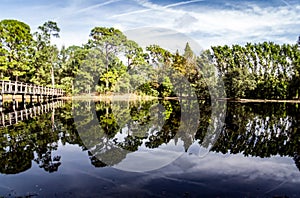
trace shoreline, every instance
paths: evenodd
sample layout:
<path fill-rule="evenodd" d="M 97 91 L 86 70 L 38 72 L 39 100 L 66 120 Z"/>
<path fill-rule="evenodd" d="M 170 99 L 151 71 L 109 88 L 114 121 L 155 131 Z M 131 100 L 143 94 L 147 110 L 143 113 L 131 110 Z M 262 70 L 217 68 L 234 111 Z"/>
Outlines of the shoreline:
<path fill-rule="evenodd" d="M 167 97 L 163 98 L 152 96 L 143 95 L 131 94 L 103 94 L 97 95 L 88 94 L 84 95 L 80 95 L 68 96 L 58 97 L 54 99 L 71 100 L 86 100 L 107 101 L 130 101 L 151 100 L 155 100 L 159 99 L 168 100 L 179 100 L 179 97 Z M 236 98 L 237 99 L 231 98 L 217 98 L 216 101 L 223 101 L 239 103 L 300 103 L 300 99 L 256 99 Z M 4 95 L 3 98 L 3 102 L 6 101 L 11 101 L 12 99 L 12 95 Z M 20 101 L 22 100 L 22 96 L 20 95 L 15 95 L 15 99 L 16 101 Z M 200 101 L 205 101 L 205 99 L 197 99 Z M 29 97 L 26 97 L 26 101 L 29 101 Z M 34 96 L 34 99 L 36 99 L 36 96 Z M 183 97 L 183 99 L 188 99 L 184 97 Z"/>
<path fill-rule="evenodd" d="M 285 99 L 287 100 L 279 99 L 240 99 L 224 98 L 218 98 L 220 99 L 215 99 L 219 101 L 224 101 L 240 103 L 300 103 L 300 99 Z"/>
<path fill-rule="evenodd" d="M 113 100 L 118 101 L 125 101 L 130 100 L 128 101 L 146 100 L 151 100 L 158 99 L 158 97 L 150 96 L 145 96 L 133 94 L 128 94 L 117 95 L 110 94 L 104 95 L 92 95 L 86 94 L 88 95 L 82 95 L 68 96 L 60 97 L 60 99 L 69 100 L 90 100 L 109 101 Z"/>

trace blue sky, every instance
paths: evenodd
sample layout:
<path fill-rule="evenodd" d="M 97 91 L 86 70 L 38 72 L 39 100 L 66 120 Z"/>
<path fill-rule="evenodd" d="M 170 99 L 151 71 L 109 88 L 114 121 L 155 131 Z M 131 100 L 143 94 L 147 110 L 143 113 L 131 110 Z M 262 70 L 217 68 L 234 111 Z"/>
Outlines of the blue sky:
<path fill-rule="evenodd" d="M 254 42 L 273 41 L 277 43 L 295 43 L 300 33 L 300 4 L 299 0 L 272 0 L 268 1 L 256 0 L 184 0 L 110 0 L 106 1 L 102 0 L 53 0 L 49 1 L 41 0 L 1 0 L 1 8 L 0 19 L 4 19 L 11 18 L 20 20 L 30 25 L 33 32 L 40 25 L 49 20 L 56 21 L 61 29 L 60 38 L 53 41 L 59 46 L 64 45 L 68 46 L 73 44 L 80 45 L 87 42 L 90 31 L 93 27 L 98 26 L 114 27 L 124 31 L 145 27 L 160 28 L 167 28 L 185 35 L 196 41 L 202 48 L 208 48 L 212 45 L 237 44 L 244 44 L 248 42 Z M 168 35 L 161 35 L 160 39 L 164 39 Z M 133 36 L 138 40 L 139 35 Z"/>

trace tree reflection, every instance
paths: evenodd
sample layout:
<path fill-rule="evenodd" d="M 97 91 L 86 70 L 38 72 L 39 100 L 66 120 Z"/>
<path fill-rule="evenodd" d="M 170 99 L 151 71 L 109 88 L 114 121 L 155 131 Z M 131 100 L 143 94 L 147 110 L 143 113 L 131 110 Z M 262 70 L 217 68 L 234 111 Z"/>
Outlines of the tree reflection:
<path fill-rule="evenodd" d="M 92 144 L 98 151 L 92 155 L 93 164 L 97 164 L 103 166 L 103 162 L 98 162 L 104 155 L 103 153 L 109 154 L 121 153 L 118 149 L 124 149 L 129 152 L 133 152 L 138 150 L 140 146 L 144 143 L 146 147 L 153 149 L 169 142 L 173 139 L 177 142 L 179 137 L 182 140 L 186 151 L 195 139 L 204 146 L 203 141 L 211 121 L 211 105 L 204 101 L 199 103 L 201 115 L 199 119 L 199 126 L 196 134 L 189 133 L 188 131 L 182 134 L 176 134 L 180 125 L 180 108 L 179 101 L 163 101 L 150 101 L 138 103 L 123 103 L 115 104 L 100 102 L 96 103 L 97 115 L 100 124 L 103 129 L 102 139 L 100 138 Z M 300 137 L 299 128 L 299 109 L 297 104 L 271 103 L 251 103 L 247 104 L 237 103 L 228 103 L 226 113 L 225 124 L 217 141 L 211 149 L 216 152 L 236 154 L 241 153 L 247 156 L 270 157 L 276 155 L 293 157 L 298 168 L 299 166 L 299 141 Z M 153 120 L 151 113 L 155 114 L 154 104 L 160 104 L 165 110 L 157 110 L 163 112 L 163 116 L 153 116 L 160 119 Z M 127 153 L 122 153 L 122 158 L 116 161 L 112 160 L 108 165 L 113 165 L 125 158 Z M 118 134 L 125 135 L 122 141 L 117 140 Z M 103 142 L 107 142 L 104 148 Z M 102 153 L 101 155 L 94 154 L 97 153 Z M 111 159 L 115 158 L 112 154 Z M 94 137 L 90 133 L 90 137 Z"/>
<path fill-rule="evenodd" d="M 41 168 L 48 172 L 52 172 L 57 171 L 60 164 L 59 159 L 60 161 L 60 156 L 51 157 L 51 152 L 57 148 L 57 142 L 59 139 L 57 131 L 52 131 L 51 124 L 51 120 L 49 114 L 45 114 L 40 117 L 36 119 L 29 120 L 27 124 L 24 123 L 18 124 L 11 128 L 7 128 L 6 139 L 4 139 L 3 144 L 7 144 L 8 148 L 6 152 L 1 155 L 1 164 L 8 162 L 12 162 L 7 168 L 7 170 L 11 169 L 15 169 L 16 173 L 24 171 L 31 167 L 31 161 L 33 160 L 38 163 Z M 2 173 L 10 174 L 11 172 L 3 170 Z M 14 168 L 14 166 L 18 166 L 18 169 Z M 24 168 L 20 168 L 24 166 Z"/>
<path fill-rule="evenodd" d="M 77 124 L 79 127 L 83 127 L 80 134 L 81 138 L 85 139 L 85 144 L 90 152 L 92 163 L 102 166 L 104 164 L 97 162 L 99 160 L 106 164 L 111 166 L 116 164 L 123 160 L 129 152 L 137 151 L 144 141 L 148 148 L 156 148 L 164 143 L 168 143 L 173 138 L 176 133 L 176 128 L 179 124 L 181 114 L 174 110 L 177 102 L 161 101 L 145 101 L 143 102 L 118 102 L 114 103 L 100 102 L 95 103 L 96 114 L 100 127 L 91 124 L 94 119 L 93 114 L 90 114 L 82 108 L 80 112 L 80 118 Z M 82 103 L 77 107 L 81 108 L 83 105 Z M 123 140 L 119 140 L 120 136 L 122 136 Z"/>
<path fill-rule="evenodd" d="M 53 172 L 57 171 L 61 163 L 60 160 L 60 156 L 52 156 L 52 152 L 57 149 L 57 144 L 60 138 L 60 128 L 53 128 L 52 125 L 55 120 L 51 120 L 51 113 L 47 113 L 31 119 L 27 120 L 24 122 L 20 122 L 12 126 L 6 127 L 0 129 L 0 141 L 1 139 L 0 150 L 1 155 L 0 158 L 0 172 L 6 174 L 14 174 L 22 172 L 27 170 L 31 168 L 32 161 L 36 162 L 43 169 L 48 172 Z M 63 124 L 58 124 L 59 127 Z"/>
<path fill-rule="evenodd" d="M 1 152 L 0 165 L 0 172 L 6 174 L 15 174 L 30 169 L 32 165 L 31 161 L 34 159 L 33 149 L 33 145 L 28 145 L 25 139 L 23 134 L 11 133 L 8 132 L 12 131 L 8 128 L 7 128 L 3 130 L 1 134 L 5 134 L 5 136 L 1 136 L 1 149 L 0 154 Z M 4 141 L 8 139 L 10 140 L 8 141 Z"/>
<path fill-rule="evenodd" d="M 163 125 L 162 129 L 154 133 L 149 136 L 149 140 L 146 142 L 146 146 L 150 148 L 156 148 L 165 143 L 167 143 L 172 139 L 173 139 L 177 132 L 180 125 L 180 107 L 179 102 L 174 100 L 175 101 L 161 101 L 161 103 L 164 107 L 166 111 L 165 114 L 167 118 L 164 125 Z"/>
<path fill-rule="evenodd" d="M 238 153 L 242 153 L 246 156 L 257 156 L 262 158 L 274 156 L 276 155 L 293 157 L 298 168 L 299 168 L 299 144 L 300 135 L 298 130 L 299 124 L 297 117 L 299 113 L 298 105 L 294 104 L 275 103 L 267 104 L 262 103 L 258 104 L 249 104 L 229 103 L 225 122 L 225 126 L 216 144 L 214 145 L 213 150 L 217 152 L 236 154 Z"/>
<path fill-rule="evenodd" d="M 204 139 L 211 121 L 211 105 L 204 101 L 199 101 L 200 114 L 198 131 L 195 135 L 193 131 L 177 132 L 181 124 L 181 112 L 180 101 L 174 100 L 153 100 L 155 101 L 125 102 L 84 102 L 80 105 L 73 104 L 73 108 L 79 108 L 81 112 L 79 122 L 75 125 L 72 110 L 72 104 L 68 103 L 63 107 L 54 112 L 45 114 L 18 124 L 0 129 L 0 172 L 4 174 L 15 174 L 31 169 L 32 162 L 37 163 L 39 167 L 50 173 L 58 171 L 63 156 L 52 154 L 57 150 L 59 142 L 64 145 L 69 144 L 78 145 L 83 151 L 87 150 L 92 165 L 96 167 L 112 166 L 118 164 L 126 157 L 128 153 L 137 151 L 143 146 L 153 150 L 173 140 L 177 142 L 182 141 L 186 152 L 195 140 L 205 147 Z M 300 110 L 297 104 L 271 103 L 251 103 L 247 104 L 237 103 L 228 103 L 226 112 L 225 125 L 212 149 L 215 152 L 236 154 L 241 153 L 245 156 L 270 157 L 275 155 L 288 156 L 294 159 L 296 166 L 300 169 L 300 153 L 299 146 L 300 135 L 299 130 Z M 95 117 L 97 122 L 98 128 L 91 124 Z M 93 109 L 95 110 L 95 114 L 87 114 Z M 76 131 L 81 128 L 86 129 Z"/>

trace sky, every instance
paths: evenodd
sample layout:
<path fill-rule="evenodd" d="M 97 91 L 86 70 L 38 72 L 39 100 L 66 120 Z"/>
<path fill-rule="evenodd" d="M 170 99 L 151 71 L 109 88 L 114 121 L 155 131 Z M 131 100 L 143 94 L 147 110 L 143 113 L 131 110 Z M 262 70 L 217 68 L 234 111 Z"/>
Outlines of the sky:
<path fill-rule="evenodd" d="M 170 45 L 177 43 L 177 47 L 190 39 L 206 50 L 211 46 L 239 44 L 243 45 L 249 42 L 255 43 L 259 42 L 270 41 L 281 44 L 286 43 L 292 44 L 296 43 L 300 32 L 300 0 L 271 0 L 267 1 L 259 0 L 148 0 L 55 0 L 48 1 L 44 0 L 1 0 L 0 9 L 1 7 L 0 19 L 16 19 L 24 22 L 31 26 L 32 32 L 36 31 L 38 26 L 49 20 L 57 22 L 61 30 L 59 39 L 54 39 L 53 42 L 59 46 L 81 45 L 87 42 L 91 29 L 97 26 L 111 27 L 115 27 L 128 34 L 128 38 L 138 42 L 145 41 L 146 37 L 153 37 L 153 31 L 155 31 L 155 37 L 152 41 L 157 40 L 168 42 Z"/>

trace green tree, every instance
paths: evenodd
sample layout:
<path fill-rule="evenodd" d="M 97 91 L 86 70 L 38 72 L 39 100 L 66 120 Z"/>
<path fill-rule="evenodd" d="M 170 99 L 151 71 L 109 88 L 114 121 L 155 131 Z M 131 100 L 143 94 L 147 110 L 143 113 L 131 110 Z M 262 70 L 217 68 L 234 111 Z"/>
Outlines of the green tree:
<path fill-rule="evenodd" d="M 60 88 L 62 88 L 69 94 L 74 94 L 79 92 L 79 89 L 75 89 L 74 84 L 74 78 L 79 74 L 81 66 L 84 60 L 85 60 L 88 53 L 88 50 L 78 46 L 71 46 L 67 48 L 63 47 L 60 51 L 59 68 L 57 71 L 56 76 L 57 77 L 56 82 L 60 83 Z"/>
<path fill-rule="evenodd" d="M 0 21 L 0 70 L 1 74 L 0 79 L 21 80 L 26 80 L 26 74 L 30 68 L 30 63 L 32 51 L 31 48 L 32 40 L 32 36 L 31 32 L 30 27 L 26 24 L 17 20 L 12 20 L 7 19 Z"/>
<path fill-rule="evenodd" d="M 110 66 L 112 66 L 111 62 L 113 61 L 120 52 L 124 51 L 124 47 L 127 40 L 126 36 L 119 30 L 114 28 L 98 27 L 96 27 L 91 30 L 90 36 L 91 38 L 89 41 L 87 45 L 90 48 L 94 48 L 99 49 L 99 51 L 103 54 L 105 71 L 107 73 L 105 79 L 105 88 L 107 92 L 109 89 L 109 76 L 108 71 L 109 73 Z"/>
<path fill-rule="evenodd" d="M 103 55 L 101 51 L 97 49 L 82 49 L 84 50 L 78 52 L 83 53 L 79 55 L 84 59 L 81 59 L 78 66 L 79 68 L 77 73 L 76 71 L 76 76 L 74 84 L 74 89 L 75 87 L 76 92 L 79 91 L 79 93 L 88 93 L 95 92 L 96 90 L 96 85 L 98 84 L 99 80 L 99 74 L 103 73 L 105 72 L 105 68 L 103 67 L 104 63 L 103 59 Z M 99 87 L 97 87 L 97 88 L 99 92 Z"/>
<path fill-rule="evenodd" d="M 174 96 L 173 89 L 173 84 L 171 82 L 170 78 L 167 76 L 165 76 L 161 84 L 158 88 L 157 90 L 158 90 L 160 98 L 161 97 L 169 97 Z"/>
<path fill-rule="evenodd" d="M 127 60 L 127 71 L 131 70 L 137 67 L 147 64 L 146 59 L 148 58 L 148 54 L 146 52 L 145 54 L 143 50 L 135 41 L 129 40 L 128 39 L 125 43 L 125 56 Z"/>
<path fill-rule="evenodd" d="M 52 84 L 53 88 L 55 84 L 54 80 L 55 80 L 54 76 L 55 70 L 59 67 L 58 63 L 58 59 L 59 51 L 56 46 L 51 44 L 51 38 L 55 37 L 58 38 L 59 36 L 60 29 L 57 25 L 57 23 L 52 21 L 46 21 L 43 25 L 38 27 L 38 31 L 34 33 L 35 39 L 35 54 L 32 63 L 35 66 L 31 70 L 32 77 L 31 82 L 42 85 L 49 85 Z"/>

